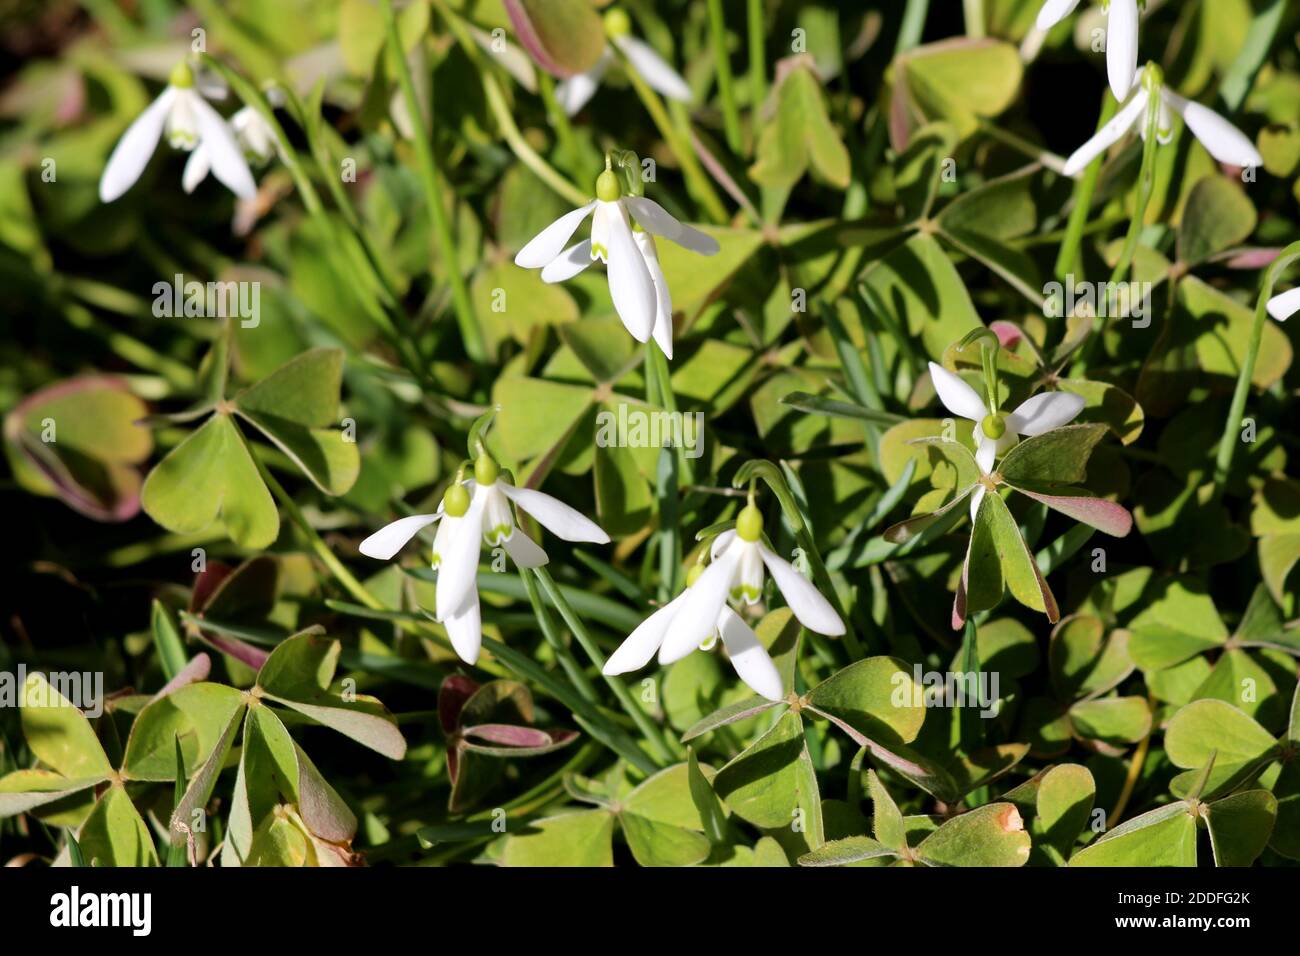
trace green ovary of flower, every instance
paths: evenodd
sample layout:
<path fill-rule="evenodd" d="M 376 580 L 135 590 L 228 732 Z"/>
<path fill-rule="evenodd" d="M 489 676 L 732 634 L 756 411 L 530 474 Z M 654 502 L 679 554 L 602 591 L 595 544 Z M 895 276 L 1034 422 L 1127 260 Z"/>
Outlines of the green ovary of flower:
<path fill-rule="evenodd" d="M 480 485 L 489 486 L 495 483 L 499 475 L 499 466 L 491 456 L 484 453 L 478 456 L 474 466 L 475 479 Z"/>
<path fill-rule="evenodd" d="M 753 542 L 760 539 L 763 529 L 763 519 L 760 511 L 755 505 L 749 504 L 741 512 L 737 519 L 736 532 L 742 540 Z"/>
<path fill-rule="evenodd" d="M 995 440 L 1001 438 L 1005 435 L 1007 428 L 1005 422 L 1005 416 L 1000 413 L 996 413 L 985 417 L 981 423 L 981 428 L 983 432 L 987 437 Z"/>
<path fill-rule="evenodd" d="M 469 507 L 470 497 L 465 487 L 458 482 L 448 488 L 443 500 L 443 510 L 445 515 L 457 518 L 464 516 Z"/>
<path fill-rule="evenodd" d="M 187 62 L 182 61 L 175 66 L 170 75 L 168 82 L 170 86 L 180 89 L 187 89 L 193 87 L 194 81 L 192 70 Z"/>
<path fill-rule="evenodd" d="M 630 34 L 632 26 L 630 18 L 626 12 L 620 8 L 613 7 L 604 14 L 604 25 L 606 34 L 612 39 Z"/>
<path fill-rule="evenodd" d="M 606 169 L 597 177 L 595 190 L 597 198 L 603 202 L 616 202 L 621 196 L 621 188 L 617 174 L 610 169 Z"/>

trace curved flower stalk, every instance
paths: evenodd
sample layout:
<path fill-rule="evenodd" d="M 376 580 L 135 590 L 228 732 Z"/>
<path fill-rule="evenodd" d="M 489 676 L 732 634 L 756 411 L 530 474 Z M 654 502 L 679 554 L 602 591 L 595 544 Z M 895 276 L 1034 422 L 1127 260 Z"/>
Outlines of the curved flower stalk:
<path fill-rule="evenodd" d="M 659 664 L 671 664 L 720 635 L 738 675 L 755 692 L 771 700 L 783 700 L 783 687 L 774 663 L 749 626 L 728 605 L 728 601 L 753 605 L 762 598 L 765 568 L 771 574 L 796 619 L 807 629 L 834 637 L 845 633 L 844 624 L 824 596 L 788 562 L 773 552 L 762 540 L 763 524 L 761 513 L 751 500 L 738 517 L 736 528 L 719 535 L 711 545 L 711 564 L 693 568 L 684 592 L 652 615 L 631 634 L 605 664 L 603 671 L 608 676 L 642 668 L 658 652 Z"/>
<path fill-rule="evenodd" d="M 457 654 L 468 664 L 476 663 L 481 647 L 481 618 L 476 581 L 481 544 L 503 548 L 520 568 L 538 568 L 550 560 L 543 549 L 516 526 L 510 506 L 512 502 L 556 536 L 572 542 L 609 543 L 609 536 L 589 519 L 567 505 L 540 491 L 517 487 L 500 479 L 498 463 L 485 453 L 480 453 L 474 465 L 474 480 L 462 480 L 460 475 L 447 491 L 437 513 L 408 516 L 391 523 L 363 540 L 358 550 L 369 557 L 388 561 L 423 528 L 440 521 L 433 546 L 432 567 L 438 570 L 435 618 L 444 625 Z"/>
<path fill-rule="evenodd" d="M 1300 312 L 1300 286 L 1285 292 L 1281 293 L 1269 299 L 1266 307 L 1268 312 L 1276 321 L 1283 322 Z"/>
<path fill-rule="evenodd" d="M 1110 87 L 1117 100 L 1123 100 L 1130 90 L 1137 72 L 1139 9 L 1139 0 L 1102 0 L 1107 13 L 1106 46 L 1107 74 Z M 1072 13 L 1081 0 L 1046 0 L 1039 12 L 1035 25 L 1037 30 L 1045 33 Z"/>
<path fill-rule="evenodd" d="M 1167 144 L 1172 137 L 1171 111 L 1179 114 L 1190 130 L 1216 161 L 1239 167 L 1257 167 L 1263 165 L 1263 159 L 1249 138 L 1220 114 L 1201 104 L 1182 97 L 1165 86 L 1161 69 L 1153 63 L 1147 65 L 1142 77 L 1134 81 L 1132 95 L 1111 120 L 1067 159 L 1063 171 L 1067 176 L 1077 176 L 1098 156 L 1119 140 L 1137 124 L 1145 140 L 1147 127 L 1142 122 L 1149 106 L 1158 110 L 1157 137 L 1160 144 Z"/>
<path fill-rule="evenodd" d="M 615 8 L 607 12 L 604 19 L 606 33 L 612 43 L 650 87 L 667 97 L 686 103 L 692 102 L 692 94 L 684 78 L 656 51 L 648 44 L 631 35 L 631 20 L 623 10 Z M 597 90 L 604 75 L 615 60 L 615 54 L 607 46 L 599 60 L 589 70 L 561 82 L 555 89 L 556 99 L 567 115 L 573 116 L 588 102 Z"/>
<path fill-rule="evenodd" d="M 950 412 L 975 423 L 974 433 L 977 441 L 976 460 L 983 474 L 991 473 L 996 458 L 1014 446 L 1021 436 L 1030 437 L 1040 435 L 1071 422 L 1084 407 L 1085 401 L 1082 396 L 1068 392 L 1043 392 L 1029 398 L 1009 413 L 993 410 L 970 385 L 954 373 L 933 362 L 929 362 L 929 370 L 940 400 Z M 978 510 L 983 491 L 981 486 L 972 497 L 971 511 L 972 521 Z"/>
<path fill-rule="evenodd" d="M 173 70 L 166 88 L 127 129 L 109 157 L 100 181 L 99 191 L 102 202 L 112 202 L 125 193 L 137 181 L 165 132 L 171 147 L 192 153 L 183 176 L 183 184 L 188 192 L 210 171 L 239 198 L 252 199 L 256 194 L 256 187 L 243 151 L 232 128 L 206 101 L 195 87 L 194 75 L 188 64 L 182 62 Z"/>
<path fill-rule="evenodd" d="M 608 166 L 596 180 L 596 199 L 564 215 L 545 228 L 517 253 L 514 262 L 523 268 L 542 269 L 542 279 L 550 284 L 572 278 L 598 259 L 607 265 L 610 295 L 622 323 L 637 341 L 646 343 L 652 336 L 670 359 L 672 355 L 672 307 L 670 293 L 659 262 L 654 236 L 663 237 L 697 253 L 713 256 L 720 248 L 715 238 L 677 220 L 660 205 L 644 196 L 624 195 L 618 175 Z M 591 237 L 565 249 L 565 245 L 588 215 L 592 216 Z"/>

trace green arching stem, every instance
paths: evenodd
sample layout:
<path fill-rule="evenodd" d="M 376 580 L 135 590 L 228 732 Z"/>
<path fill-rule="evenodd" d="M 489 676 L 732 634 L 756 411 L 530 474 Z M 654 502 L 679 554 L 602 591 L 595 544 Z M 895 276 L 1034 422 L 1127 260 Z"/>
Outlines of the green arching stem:
<path fill-rule="evenodd" d="M 750 106 L 751 114 L 756 114 L 762 107 L 766 98 L 764 0 L 747 0 L 748 51 L 749 61 Z"/>
<path fill-rule="evenodd" d="M 535 616 L 546 640 L 551 646 L 570 681 L 582 696 L 591 703 L 597 704 L 599 700 L 596 690 L 555 629 L 554 622 L 543 604 L 533 576 L 521 567 L 519 574 Z"/>
<path fill-rule="evenodd" d="M 527 143 L 519 129 L 507 104 L 505 95 L 490 66 L 484 62 L 480 49 L 469 34 L 461 18 L 441 0 L 433 0 L 435 6 L 456 38 L 466 56 L 475 66 L 482 83 L 487 103 L 507 144 L 516 157 L 557 194 L 577 206 L 585 205 L 592 198 L 589 194 L 575 185 L 557 171 Z"/>
<path fill-rule="evenodd" d="M 566 624 L 593 664 L 599 669 L 604 666 L 604 658 L 583 623 L 546 569 L 542 567 L 533 571 L 552 605 L 559 611 Z M 652 721 L 642 708 L 637 705 L 623 681 L 616 677 L 603 675 L 618 701 L 663 760 L 670 763 L 676 760 L 677 756 L 666 740 L 660 727 Z"/>
<path fill-rule="evenodd" d="M 566 161 L 570 171 L 577 169 L 581 161 L 581 151 L 568 116 L 556 97 L 554 78 L 544 70 L 538 70 L 538 87 L 549 119 L 556 132 L 558 146 Z"/>
<path fill-rule="evenodd" d="M 653 380 L 657 394 L 658 404 L 675 418 L 678 410 L 666 357 L 655 341 L 646 342 L 647 389 Z M 677 450 L 678 466 L 688 486 L 694 483 L 694 469 L 692 460 L 686 456 L 686 449 L 680 446 Z"/>
<path fill-rule="evenodd" d="M 382 0 L 382 8 L 386 26 L 389 55 L 397 72 L 398 82 L 409 119 L 414 130 L 413 142 L 435 238 L 442 258 L 451 292 L 453 307 L 466 353 L 473 362 L 482 363 L 487 357 L 486 347 L 460 267 L 460 259 L 443 200 L 442 177 L 432 147 L 432 136 L 417 96 L 409 65 L 404 53 L 391 0 Z"/>
<path fill-rule="evenodd" d="M 726 211 L 711 182 L 704 172 L 693 149 L 670 118 L 659 96 L 617 50 L 612 46 L 624 67 L 624 72 L 660 132 L 678 160 L 690 191 L 712 221 L 716 224 L 724 224 L 728 218 Z"/>
<path fill-rule="evenodd" d="M 1055 275 L 1062 280 L 1080 267 L 1080 249 L 1088 222 L 1092 198 L 1096 188 L 1104 158 L 1100 155 L 1090 163 L 1082 176 L 1075 184 L 1072 197 L 1073 205 L 1068 219 L 1066 231 L 1054 267 Z M 1119 105 L 1107 91 L 1097 126 L 1098 131 L 1113 117 Z"/>
<path fill-rule="evenodd" d="M 1300 258 L 1300 242 L 1295 242 L 1285 248 L 1264 273 L 1246 352 L 1237 380 L 1216 457 L 1214 476 L 1213 500 L 1219 501 L 1224 493 L 1240 438 L 1239 431 L 1251 387 L 1258 356 L 1262 343 L 1263 329 L 1268 319 L 1267 304 L 1272 295 L 1277 280 L 1283 272 Z"/>
<path fill-rule="evenodd" d="M 963 0 L 963 7 L 966 35 L 971 38 L 983 38 L 985 34 L 984 0 Z"/>
<path fill-rule="evenodd" d="M 740 119 L 735 96 L 734 85 L 727 45 L 727 37 L 722 0 L 707 0 L 711 46 L 715 64 L 719 98 L 721 102 L 725 136 L 728 146 L 734 155 L 741 156 L 743 146 Z"/>
<path fill-rule="evenodd" d="M 1111 274 L 1109 281 L 1112 286 L 1126 279 L 1134 257 L 1150 200 L 1153 192 L 1156 168 L 1155 159 L 1158 143 L 1158 131 L 1160 111 L 1160 102 L 1158 92 L 1153 91 L 1150 96 L 1144 121 L 1145 138 L 1138 178 L 1135 208 L 1120 256 Z"/>

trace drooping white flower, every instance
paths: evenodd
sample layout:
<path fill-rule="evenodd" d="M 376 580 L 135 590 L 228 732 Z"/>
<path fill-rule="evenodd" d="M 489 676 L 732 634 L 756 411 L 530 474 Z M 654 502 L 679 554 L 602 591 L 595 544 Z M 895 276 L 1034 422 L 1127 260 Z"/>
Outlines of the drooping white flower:
<path fill-rule="evenodd" d="M 554 535 L 573 542 L 608 543 L 610 537 L 591 520 L 551 496 L 535 490 L 517 487 L 500 480 L 497 463 L 484 453 L 475 463 L 475 480 L 452 483 L 437 513 L 409 516 L 393 522 L 366 538 L 358 548 L 365 556 L 388 561 L 423 528 L 440 520 L 433 546 L 432 566 L 438 570 L 435 598 L 435 618 L 444 625 L 457 654 L 470 665 L 477 661 L 481 645 L 481 617 L 476 583 L 480 550 L 484 541 L 490 547 L 502 546 L 520 568 L 537 568 L 549 561 L 544 550 L 515 525 L 510 505 L 512 501 Z"/>
<path fill-rule="evenodd" d="M 1300 312 L 1300 286 L 1285 292 L 1281 293 L 1269 299 L 1266 306 L 1268 313 L 1278 321 L 1285 321 L 1290 317 Z"/>
<path fill-rule="evenodd" d="M 1139 10 L 1137 0 L 1109 0 L 1107 11 L 1106 46 L 1107 72 L 1109 85 L 1117 100 L 1123 100 L 1130 90 L 1137 71 Z M 1046 32 L 1073 12 L 1081 0 L 1046 0 L 1039 12 L 1035 26 L 1038 31 Z"/>
<path fill-rule="evenodd" d="M 782 681 L 774 663 L 754 632 L 737 613 L 724 603 L 706 640 L 716 635 L 721 637 L 731 664 L 742 681 L 758 694 L 771 700 L 783 700 Z M 639 669 L 647 664 L 661 648 L 681 609 L 702 566 L 696 565 L 688 579 L 688 586 L 680 595 L 653 613 L 635 629 L 606 662 L 601 671 L 607 675 L 616 675 Z"/>
<path fill-rule="evenodd" d="M 1068 392 L 1043 392 L 1029 398 L 1007 414 L 990 410 L 977 391 L 958 376 L 934 362 L 929 362 L 929 370 L 937 393 L 944 406 L 952 413 L 975 423 L 974 432 L 977 444 L 976 459 L 983 474 L 991 474 L 996 458 L 1015 444 L 1020 436 L 1030 437 L 1042 434 L 1072 421 L 1084 407 L 1085 401 L 1082 396 Z M 980 484 L 972 497 L 971 514 L 974 519 L 985 488 Z"/>
<path fill-rule="evenodd" d="M 257 193 L 249 166 L 230 126 L 206 101 L 195 88 L 193 73 L 187 64 L 181 62 L 172 73 L 167 87 L 127 129 L 110 156 L 101 178 L 99 190 L 102 202 L 110 202 L 120 197 L 137 181 L 165 132 L 171 147 L 189 152 L 201 150 L 204 176 L 208 169 L 239 198 L 252 199 Z M 183 182 L 195 184 L 204 177 L 190 172 L 188 162 Z"/>
<path fill-rule="evenodd" d="M 632 36 L 630 19 L 624 11 L 615 7 L 605 15 L 606 32 L 610 40 L 651 88 L 668 97 L 686 103 L 692 102 L 692 94 L 684 78 L 676 71 L 648 44 Z M 615 60 L 615 54 L 607 47 L 597 62 L 587 71 L 562 81 L 556 88 L 556 99 L 567 115 L 575 115 L 594 95 L 604 75 Z"/>
<path fill-rule="evenodd" d="M 527 243 L 515 256 L 514 263 L 525 268 L 541 268 L 543 280 L 551 284 L 572 278 L 598 259 L 607 265 L 610 294 L 617 313 L 628 331 L 641 343 L 654 336 L 667 356 L 672 358 L 672 301 L 658 258 L 653 236 L 660 236 L 701 254 L 713 255 L 720 249 L 716 239 L 679 221 L 657 203 L 642 196 L 623 196 L 617 174 L 607 168 L 597 179 L 595 200 L 560 217 Z M 565 249 L 566 244 L 588 215 L 592 216 L 591 237 Z"/>
<path fill-rule="evenodd" d="M 1172 136 L 1171 111 L 1181 115 L 1188 128 L 1216 161 L 1240 167 L 1257 167 L 1263 164 L 1262 157 L 1248 137 L 1221 115 L 1207 107 L 1178 95 L 1163 84 L 1159 68 L 1149 63 L 1143 76 L 1133 83 L 1135 91 L 1129 100 L 1098 132 L 1067 159 L 1063 172 L 1069 176 L 1078 176 L 1090 162 L 1119 140 L 1136 124 L 1144 139 L 1146 135 L 1145 117 L 1151 95 L 1157 96 L 1159 113 L 1156 136 L 1161 144 L 1167 144 Z"/>
<path fill-rule="evenodd" d="M 729 613 L 728 602 L 756 604 L 762 595 L 765 569 L 771 574 L 796 619 L 807 629 L 830 636 L 843 635 L 845 626 L 829 602 L 794 567 L 762 543 L 762 516 L 752 503 L 741 511 L 736 528 L 719 535 L 711 547 L 712 562 L 679 597 L 641 624 L 605 665 L 605 673 L 621 673 L 647 664 L 657 647 L 659 664 L 670 664 L 688 655 L 716 633 L 720 633 L 739 675 L 753 690 L 770 699 L 781 699 L 780 678 L 757 639 L 739 617 Z"/>
<path fill-rule="evenodd" d="M 250 106 L 244 106 L 232 116 L 229 125 L 246 160 L 251 164 L 264 165 L 278 149 L 278 141 L 270 125 L 259 111 Z M 211 170 L 211 160 L 207 146 L 201 141 L 193 150 L 183 172 L 183 188 L 187 193 L 192 192 Z"/>

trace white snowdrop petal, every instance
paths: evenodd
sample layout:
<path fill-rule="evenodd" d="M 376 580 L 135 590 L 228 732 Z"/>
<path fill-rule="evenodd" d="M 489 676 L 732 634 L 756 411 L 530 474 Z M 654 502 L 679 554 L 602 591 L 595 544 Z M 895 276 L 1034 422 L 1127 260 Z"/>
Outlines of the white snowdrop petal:
<path fill-rule="evenodd" d="M 707 568 L 685 593 L 684 599 L 660 647 L 658 660 L 662 664 L 668 664 L 687 656 L 714 632 L 720 613 L 726 602 L 739 556 L 738 550 L 732 547 Z"/>
<path fill-rule="evenodd" d="M 573 116 L 582 109 L 595 93 L 610 62 L 608 50 L 593 67 L 585 72 L 566 79 L 557 85 L 555 91 L 557 101 L 567 116 Z"/>
<path fill-rule="evenodd" d="M 435 608 L 437 620 L 441 621 L 461 608 L 470 593 L 475 590 L 482 536 L 482 517 L 485 496 L 480 489 L 475 489 L 468 511 L 460 518 L 444 516 L 444 522 L 456 522 L 452 530 L 439 529 L 447 534 L 447 547 L 439 553 L 438 577 L 435 594 Z"/>
<path fill-rule="evenodd" d="M 534 568 L 546 565 L 549 559 L 545 551 L 522 531 L 515 528 L 510 536 L 501 543 L 513 561 L 519 568 Z"/>
<path fill-rule="evenodd" d="M 591 254 L 591 240 L 587 238 L 566 250 L 542 268 L 541 277 L 545 283 L 554 283 L 565 281 L 577 275 L 590 266 L 593 260 Z"/>
<path fill-rule="evenodd" d="M 715 255 L 721 248 L 716 239 L 697 229 L 679 221 L 655 201 L 642 196 L 625 196 L 622 201 L 636 219 L 647 231 L 672 241 L 692 251 L 706 255 Z"/>
<path fill-rule="evenodd" d="M 1047 31 L 1073 12 L 1080 0 L 1046 0 L 1039 12 L 1036 21 L 1036 28 L 1043 31 Z"/>
<path fill-rule="evenodd" d="M 981 427 L 977 425 L 975 429 L 977 448 L 975 457 L 978 465 L 983 473 L 987 474 L 991 472 L 999 450 L 997 441 L 985 435 Z M 1008 434 L 1012 433 L 1008 423 Z"/>
<path fill-rule="evenodd" d="M 460 658 L 468 664 L 475 664 L 480 652 L 482 634 L 480 604 L 476 591 L 471 591 L 463 605 L 441 622 L 442 623 L 455 650 Z"/>
<path fill-rule="evenodd" d="M 109 157 L 100 180 L 99 193 L 102 202 L 112 202 L 123 194 L 138 180 L 159 142 L 176 90 L 169 85 L 127 129 Z"/>
<path fill-rule="evenodd" d="M 1069 392 L 1057 391 L 1038 393 L 1021 404 L 1005 418 L 1008 430 L 1024 436 L 1036 436 L 1069 423 L 1081 412 L 1086 402 L 1082 396 Z"/>
<path fill-rule="evenodd" d="M 655 50 L 643 41 L 629 35 L 624 35 L 614 40 L 631 64 L 653 89 L 670 98 L 686 103 L 693 101 L 690 88 L 683 77 Z"/>
<path fill-rule="evenodd" d="M 1267 302 L 1267 310 L 1272 317 L 1278 321 L 1285 321 L 1300 311 L 1300 287 L 1297 287 L 1273 297 Z"/>
<path fill-rule="evenodd" d="M 547 265 L 564 251 L 567 242 L 580 225 L 596 207 L 597 201 L 593 200 L 588 204 L 563 215 L 544 229 L 524 246 L 516 255 L 514 261 L 516 265 L 525 268 L 541 268 Z"/>
<path fill-rule="evenodd" d="M 1220 162 L 1241 167 L 1262 166 L 1263 160 L 1253 144 L 1239 129 L 1215 111 L 1199 103 L 1189 100 L 1165 88 L 1162 93 L 1169 105 L 1182 116 L 1187 126 L 1211 155 Z"/>
<path fill-rule="evenodd" d="M 743 682 L 758 694 L 770 700 L 777 701 L 784 699 L 781 677 L 767 650 L 763 646 L 755 633 L 742 618 L 729 607 L 724 606 L 717 622 L 720 635 L 727 650 L 732 665 Z"/>
<path fill-rule="evenodd" d="M 975 390 L 956 374 L 931 361 L 928 366 L 935 389 L 941 401 L 948 410 L 959 417 L 978 422 L 988 415 L 985 405 Z"/>
<path fill-rule="evenodd" d="M 718 556 L 723 553 L 736 537 L 736 530 L 733 528 L 722 532 L 715 537 L 710 548 L 710 560 L 717 560 Z"/>
<path fill-rule="evenodd" d="M 970 515 L 972 523 L 976 520 L 980 505 L 987 490 L 985 486 L 981 484 L 976 486 L 971 496 Z"/>
<path fill-rule="evenodd" d="M 629 635 L 604 664 L 601 673 L 611 676 L 637 670 L 649 663 L 662 644 L 664 637 L 688 591 L 684 591 L 679 596 L 650 615 Z"/>
<path fill-rule="evenodd" d="M 184 169 L 182 179 L 183 190 L 187 193 L 192 193 L 197 186 L 206 178 L 210 170 L 210 165 L 204 145 L 200 143 L 190 154 Z"/>
<path fill-rule="evenodd" d="M 845 631 L 845 626 L 828 600 L 788 562 L 760 543 L 756 545 L 763 561 L 794 615 L 805 627 L 818 633 L 830 636 L 842 635 Z"/>
<path fill-rule="evenodd" d="M 1115 99 L 1120 102 L 1127 96 L 1137 72 L 1139 14 L 1136 0 L 1111 0 L 1107 22 L 1106 53 L 1108 81 Z"/>
<path fill-rule="evenodd" d="M 1067 159 L 1063 169 L 1064 174 L 1071 177 L 1076 176 L 1090 163 L 1123 137 L 1134 124 L 1143 116 L 1150 93 L 1143 87 L 1097 133 L 1080 147 Z"/>
<path fill-rule="evenodd" d="M 252 199 L 256 197 L 257 189 L 250 169 L 242 151 L 229 125 L 205 100 L 195 94 L 192 105 L 199 129 L 201 145 L 207 155 L 213 176 L 224 184 L 239 198 Z"/>
<path fill-rule="evenodd" d="M 421 530 L 439 519 L 442 514 L 418 514 L 398 519 L 375 532 L 362 541 L 357 550 L 365 556 L 381 560 L 389 560 Z"/>
<path fill-rule="evenodd" d="M 650 337 L 654 326 L 656 303 L 655 289 L 645 262 L 632 237 L 632 231 L 621 205 L 611 204 L 617 206 L 616 215 L 609 215 L 607 223 L 608 259 L 607 263 L 609 288 L 616 311 L 627 330 L 638 342 L 646 342 Z"/>
<path fill-rule="evenodd" d="M 652 334 L 656 342 L 667 358 L 672 359 L 673 329 L 671 295 L 659 261 L 653 237 L 647 231 L 634 232 L 634 240 L 642 254 L 651 277 L 656 296 L 656 316 Z"/>
<path fill-rule="evenodd" d="M 591 520 L 566 504 L 551 496 L 536 490 L 518 487 L 500 481 L 497 488 L 554 535 L 568 541 L 605 544 L 609 542 L 609 535 Z"/>

